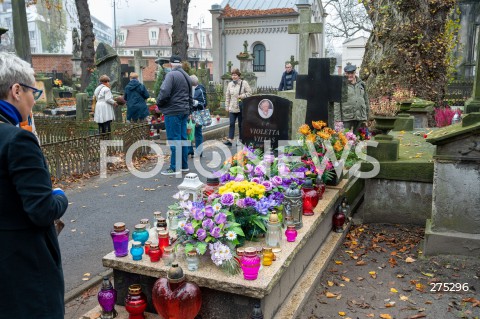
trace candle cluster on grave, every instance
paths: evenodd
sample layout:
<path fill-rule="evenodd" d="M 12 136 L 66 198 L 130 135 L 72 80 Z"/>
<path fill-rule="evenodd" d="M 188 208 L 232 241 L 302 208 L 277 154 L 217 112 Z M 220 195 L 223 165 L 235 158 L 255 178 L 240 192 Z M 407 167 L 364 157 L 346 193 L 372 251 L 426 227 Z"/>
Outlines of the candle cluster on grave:
<path fill-rule="evenodd" d="M 202 267 L 205 260 L 199 256 L 208 254 L 212 262 L 227 274 L 242 276 L 246 280 L 255 280 L 262 275 L 261 269 L 272 265 L 285 247 L 294 243 L 302 232 L 303 220 L 315 214 L 315 208 L 325 192 L 325 184 L 335 173 L 334 169 L 345 148 L 356 146 L 365 136 L 356 135 L 341 128 L 329 129 L 322 121 L 312 122 L 313 130 L 307 124 L 299 128 L 300 137 L 298 145 L 286 147 L 284 152 L 276 155 L 246 146 L 225 162 L 221 170 L 212 174 L 204 185 L 194 173 L 187 174 L 166 213 L 154 212 L 153 222 L 143 219 L 133 227 L 132 235 L 123 222 L 115 223 L 111 234 L 116 257 L 161 264 L 178 268 L 178 254 L 182 254 L 181 261 L 184 267 L 179 278 L 160 278 L 164 287 L 167 282 L 171 284 L 183 277 L 183 271 L 193 272 Z M 333 231 L 343 231 L 343 226 L 350 209 L 345 198 L 332 219 Z M 134 312 L 142 308 L 141 292 L 134 288 L 130 296 L 137 306 L 129 308 Z M 349 152 L 354 155 L 344 156 L 347 162 L 355 156 L 354 152 Z M 255 246 L 245 247 L 247 242 L 256 242 Z M 329 157 L 328 151 L 333 152 L 333 164 Z M 169 234 L 175 237 L 174 245 Z M 167 290 L 161 288 L 164 295 Z M 105 312 L 112 311 L 105 308 Z"/>

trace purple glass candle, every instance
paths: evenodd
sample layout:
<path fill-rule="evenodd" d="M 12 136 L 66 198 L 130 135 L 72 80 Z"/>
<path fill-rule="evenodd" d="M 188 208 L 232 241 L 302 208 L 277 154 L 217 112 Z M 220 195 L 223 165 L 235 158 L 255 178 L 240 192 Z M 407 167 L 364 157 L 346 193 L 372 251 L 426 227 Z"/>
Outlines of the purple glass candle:
<path fill-rule="evenodd" d="M 253 280 L 257 279 L 260 267 L 260 263 L 261 259 L 259 258 L 257 254 L 257 250 L 253 247 L 248 247 L 246 248 L 245 249 L 244 254 L 241 259 L 241 267 L 244 275 L 244 279 L 249 280 Z"/>
<path fill-rule="evenodd" d="M 115 255 L 117 257 L 123 257 L 128 255 L 129 230 L 127 229 L 126 228 L 125 223 L 121 222 L 119 222 L 114 224 L 114 229 L 111 233 L 111 237 L 112 237 Z"/>
<path fill-rule="evenodd" d="M 294 242 L 296 239 L 298 233 L 295 227 L 295 225 L 289 225 L 288 224 L 287 229 L 285 232 L 286 237 L 288 242 Z"/>
<path fill-rule="evenodd" d="M 102 309 L 102 313 L 100 318 L 105 319 L 112 319 L 116 316 L 116 312 L 114 308 L 116 302 L 117 296 L 117 292 L 113 287 L 110 281 L 108 275 L 103 278 L 102 286 L 98 294 L 98 301 Z"/>

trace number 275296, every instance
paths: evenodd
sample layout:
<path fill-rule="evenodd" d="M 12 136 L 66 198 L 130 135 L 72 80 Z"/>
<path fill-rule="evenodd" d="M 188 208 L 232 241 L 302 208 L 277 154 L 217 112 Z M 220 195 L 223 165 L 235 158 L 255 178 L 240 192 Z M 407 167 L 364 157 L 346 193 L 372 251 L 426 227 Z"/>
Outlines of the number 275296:
<path fill-rule="evenodd" d="M 431 288 L 430 289 L 431 292 L 465 292 L 469 291 L 469 284 L 467 283 L 430 283 Z"/>

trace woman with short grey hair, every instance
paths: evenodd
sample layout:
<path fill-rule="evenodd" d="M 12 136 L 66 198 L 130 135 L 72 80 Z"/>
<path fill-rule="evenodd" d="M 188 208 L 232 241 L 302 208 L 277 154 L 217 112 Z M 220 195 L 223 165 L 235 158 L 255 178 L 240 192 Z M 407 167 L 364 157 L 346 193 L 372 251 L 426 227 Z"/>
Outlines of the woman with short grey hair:
<path fill-rule="evenodd" d="M 3 302 L 0 317 L 26 319 L 64 319 L 64 283 L 60 250 L 54 221 L 62 217 L 68 206 L 67 198 L 61 189 L 52 189 L 51 178 L 47 164 L 37 139 L 34 134 L 20 127 L 20 122 L 25 121 L 31 113 L 36 100 L 41 96 L 42 90 L 35 88 L 34 71 L 29 64 L 14 55 L 0 51 L 0 227 L 0 241 L 1 245 L 0 266 L 0 298 Z M 24 302 L 28 296 L 28 302 Z"/>

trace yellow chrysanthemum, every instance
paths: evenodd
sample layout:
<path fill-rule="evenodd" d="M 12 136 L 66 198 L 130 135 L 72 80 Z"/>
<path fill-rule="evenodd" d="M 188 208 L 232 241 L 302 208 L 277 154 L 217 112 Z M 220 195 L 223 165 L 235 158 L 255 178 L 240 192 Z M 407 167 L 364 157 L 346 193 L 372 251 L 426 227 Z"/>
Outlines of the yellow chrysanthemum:
<path fill-rule="evenodd" d="M 327 125 L 326 124 L 326 123 L 322 121 L 312 121 L 312 125 L 315 129 L 320 130 Z"/>
<path fill-rule="evenodd" d="M 343 147 L 340 141 L 338 139 L 333 146 L 334 150 L 337 151 L 337 152 L 342 150 L 343 148 Z"/>
<path fill-rule="evenodd" d="M 330 139 L 330 135 L 322 131 L 318 132 L 317 131 L 317 135 L 321 138 L 325 140 L 326 140 Z"/>
<path fill-rule="evenodd" d="M 301 125 L 299 129 L 299 133 L 303 134 L 304 135 L 308 135 L 310 132 L 310 127 L 306 124 L 302 124 L 304 125 Z"/>
<path fill-rule="evenodd" d="M 307 138 L 306 136 L 307 141 L 315 142 L 316 140 L 316 135 L 311 133 L 309 134 L 308 134 Z"/>

